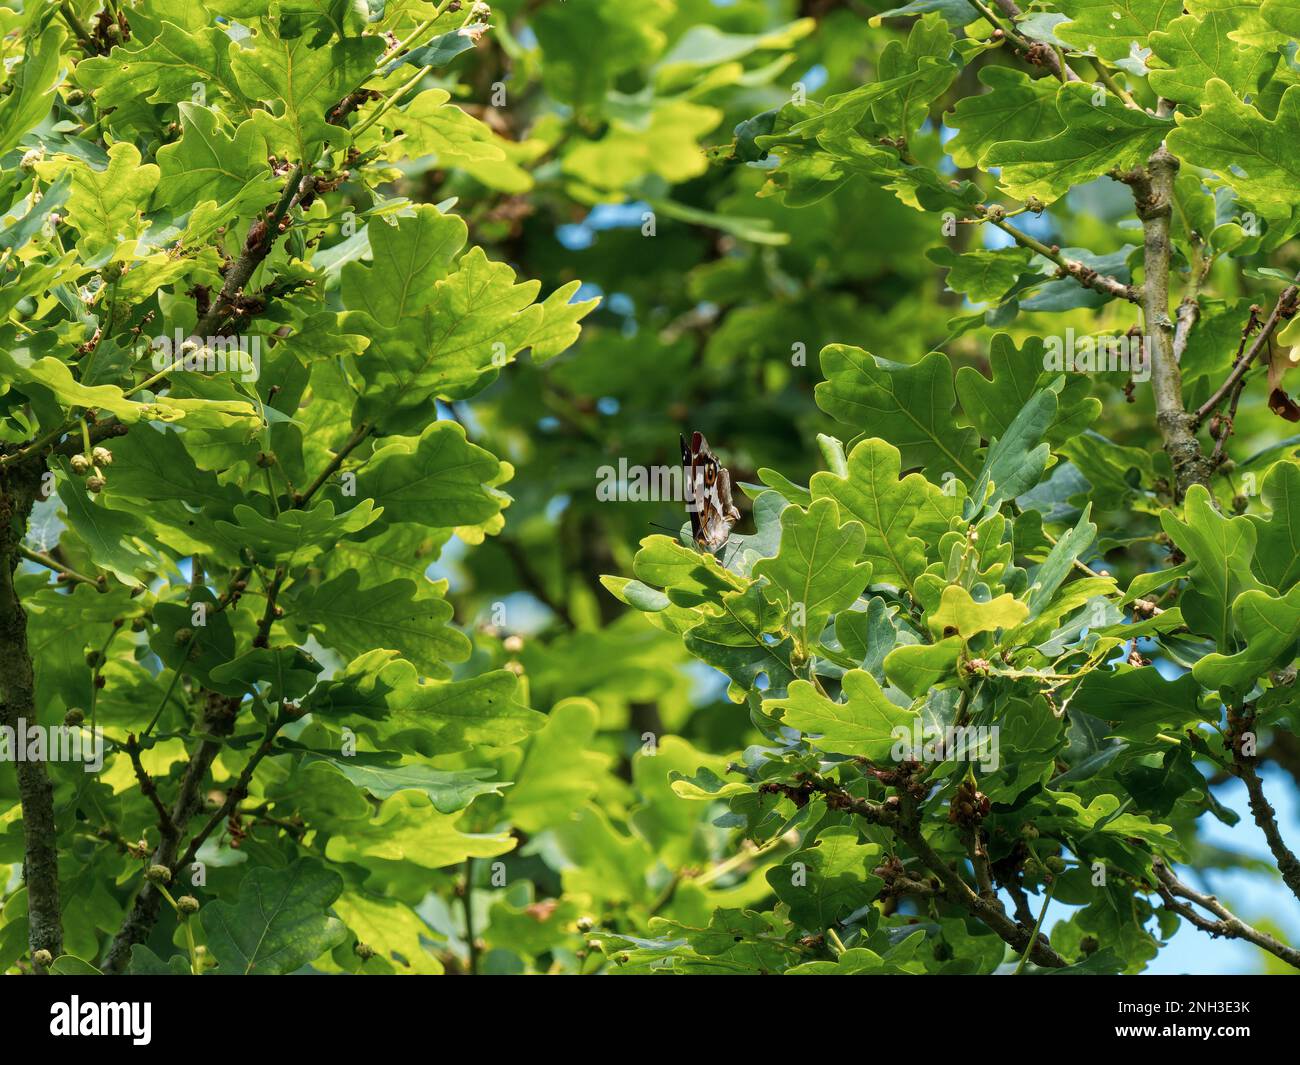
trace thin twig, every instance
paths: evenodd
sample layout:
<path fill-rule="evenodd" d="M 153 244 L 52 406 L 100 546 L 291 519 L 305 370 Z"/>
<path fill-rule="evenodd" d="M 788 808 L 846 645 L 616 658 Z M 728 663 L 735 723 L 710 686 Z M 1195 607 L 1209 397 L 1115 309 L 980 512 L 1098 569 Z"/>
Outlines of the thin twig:
<path fill-rule="evenodd" d="M 328 464 L 303 492 L 294 494 L 293 499 L 294 508 L 301 509 L 338 470 L 351 452 L 365 440 L 373 430 L 373 426 L 367 423 L 361 423 L 336 453 Z"/>
<path fill-rule="evenodd" d="M 1049 246 L 1005 221 L 1005 216 L 1000 218 L 991 217 L 986 219 L 1009 235 L 1019 244 L 1036 252 L 1057 265 L 1061 276 L 1071 276 L 1082 285 L 1106 295 L 1137 304 L 1141 302 L 1140 290 L 1113 277 L 1101 273 L 1076 260 L 1068 259 L 1061 254 L 1059 247 Z"/>
<path fill-rule="evenodd" d="M 134 733 L 128 735 L 125 747 L 142 792 L 149 798 L 157 813 L 159 827 L 164 837 L 174 837 L 178 831 L 169 811 L 162 801 L 155 782 L 149 773 L 145 770 L 140 757 L 141 749 Z"/>
<path fill-rule="evenodd" d="M 100 55 L 100 50 L 96 45 L 89 31 L 69 2 L 61 2 L 59 6 L 59 12 L 72 31 L 82 49 L 91 55 Z"/>
<path fill-rule="evenodd" d="M 1244 358 L 1240 359 L 1229 375 L 1216 391 L 1195 413 L 1195 426 L 1199 425 L 1223 400 L 1245 374 L 1261 351 L 1265 349 L 1271 337 L 1284 317 L 1289 318 L 1296 313 L 1297 301 L 1300 291 L 1295 283 L 1284 288 L 1263 327 Z M 1300 273 L 1294 280 L 1300 284 Z"/>
<path fill-rule="evenodd" d="M 1246 376 L 1239 377 L 1230 394 L 1226 413 L 1216 415 L 1220 423 L 1216 430 L 1212 418 L 1211 425 L 1211 435 L 1216 437 L 1215 446 L 1210 459 L 1216 470 L 1223 460 L 1228 439 L 1234 433 L 1234 425 L 1238 407 L 1246 382 Z M 1259 316 L 1262 311 L 1257 305 L 1252 305 L 1248 319 L 1243 329 L 1233 364 L 1234 369 L 1243 361 L 1246 342 L 1260 325 Z"/>
<path fill-rule="evenodd" d="M 1022 14 L 1014 0 L 997 0 L 998 6 L 1011 22 L 1009 27 L 981 0 L 968 0 L 972 7 L 996 30 L 1000 30 L 1013 47 L 1025 57 L 1031 64 L 1045 67 L 1062 82 L 1082 80 L 1050 45 L 1028 39 L 1016 28 L 1015 21 Z"/>
<path fill-rule="evenodd" d="M 224 800 L 186 847 L 184 854 L 170 866 L 174 875 L 193 861 L 198 851 L 216 828 L 225 822 L 247 795 L 249 785 L 257 767 L 263 759 L 271 753 L 276 736 L 290 719 L 285 713 L 279 713 L 268 725 L 262 741 L 251 756 L 234 784 L 226 791 Z"/>
<path fill-rule="evenodd" d="M 1216 937 L 1238 938 L 1250 942 L 1295 967 L 1300 969 L 1300 952 L 1282 943 L 1272 936 L 1253 927 L 1234 915 L 1213 896 L 1197 892 L 1177 878 L 1160 858 L 1153 860 L 1153 868 L 1159 881 L 1157 889 L 1166 907 L 1183 917 L 1196 927 Z M 1175 896 L 1188 900 L 1215 915 L 1219 920 L 1210 920 L 1185 903 L 1179 901 Z"/>
<path fill-rule="evenodd" d="M 1295 896 L 1300 900 L 1300 860 L 1284 841 L 1276 817 L 1276 813 L 1264 794 L 1262 781 L 1258 774 L 1253 760 L 1235 752 L 1234 759 L 1236 773 L 1246 786 L 1249 799 L 1249 806 L 1254 820 L 1264 835 L 1284 882 Z"/>
<path fill-rule="evenodd" d="M 50 555 L 30 549 L 23 545 L 17 545 L 17 552 L 22 558 L 46 567 L 60 574 L 61 578 L 69 582 L 86 584 L 104 593 L 107 589 L 107 578 L 103 575 L 93 578 L 79 572 L 57 561 Z"/>

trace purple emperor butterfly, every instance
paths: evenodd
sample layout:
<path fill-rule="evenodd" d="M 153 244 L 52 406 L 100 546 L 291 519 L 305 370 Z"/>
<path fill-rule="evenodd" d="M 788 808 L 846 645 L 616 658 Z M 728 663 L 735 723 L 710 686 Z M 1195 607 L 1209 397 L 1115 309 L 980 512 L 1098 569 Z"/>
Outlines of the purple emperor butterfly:
<path fill-rule="evenodd" d="M 679 436 L 684 470 L 686 508 L 691 521 L 693 538 L 700 549 L 712 553 L 722 548 L 729 540 L 731 529 L 741 516 L 732 499 L 730 476 L 727 470 L 721 466 L 700 432 L 692 433 L 689 444 L 685 438 Z"/>

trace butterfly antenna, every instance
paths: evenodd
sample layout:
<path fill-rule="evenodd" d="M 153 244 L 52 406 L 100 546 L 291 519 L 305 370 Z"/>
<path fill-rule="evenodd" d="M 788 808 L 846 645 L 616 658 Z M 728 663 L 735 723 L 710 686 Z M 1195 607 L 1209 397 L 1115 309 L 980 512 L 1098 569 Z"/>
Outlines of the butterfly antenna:
<path fill-rule="evenodd" d="M 655 522 L 649 522 L 648 524 L 653 527 L 672 534 L 675 536 L 680 536 L 680 529 L 673 529 Z"/>

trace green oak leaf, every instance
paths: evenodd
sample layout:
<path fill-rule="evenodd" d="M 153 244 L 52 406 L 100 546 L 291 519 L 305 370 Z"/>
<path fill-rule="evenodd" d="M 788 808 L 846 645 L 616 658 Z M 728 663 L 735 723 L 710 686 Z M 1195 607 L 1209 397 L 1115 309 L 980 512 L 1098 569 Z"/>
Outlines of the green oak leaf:
<path fill-rule="evenodd" d="M 600 299 L 573 300 L 582 285 L 579 281 L 573 281 L 555 290 L 542 303 L 543 317 L 540 325 L 533 333 L 530 342 L 531 357 L 534 362 L 543 363 L 566 351 L 577 339 L 581 331 L 578 323 L 596 308 Z"/>
<path fill-rule="evenodd" d="M 433 285 L 447 276 L 464 247 L 467 237 L 467 226 L 458 216 L 444 213 L 434 206 L 423 204 L 414 206 L 411 216 L 397 218 L 395 225 L 382 224 L 367 228 L 371 256 L 370 265 L 355 260 L 344 265 L 341 274 L 340 289 L 345 306 L 365 313 L 382 327 L 396 327 L 401 319 L 418 315 Z"/>
<path fill-rule="evenodd" d="M 310 508 L 284 511 L 270 519 L 243 503 L 234 507 L 234 523 L 218 519 L 215 524 L 236 553 L 242 548 L 247 550 L 259 564 L 292 567 L 307 564 L 326 552 L 334 550 L 338 542 L 378 521 L 383 509 L 374 507 L 372 500 L 366 499 L 342 514 L 336 516 L 333 501 L 325 498 Z"/>
<path fill-rule="evenodd" d="M 447 664 L 466 660 L 472 650 L 468 639 L 447 624 L 453 617 L 453 607 L 440 594 L 421 594 L 424 590 L 410 580 L 400 579 L 362 589 L 358 573 L 349 570 L 330 581 L 300 592 L 295 584 L 290 590 L 294 623 L 310 628 L 323 644 L 351 657 L 378 647 L 399 651 L 427 676 L 446 679 L 452 674 Z"/>
<path fill-rule="evenodd" d="M 341 318 L 345 328 L 371 337 L 367 350 L 358 358 L 358 366 L 367 383 L 367 402 L 381 419 L 394 404 L 408 409 L 433 397 L 463 399 L 485 388 L 518 353 L 528 347 L 545 324 L 546 312 L 535 300 L 541 285 L 535 281 L 516 283 L 516 272 L 504 263 L 490 261 L 479 246 L 462 256 L 455 271 L 428 288 L 412 288 L 410 279 L 397 280 L 393 291 L 418 293 L 421 299 L 400 322 L 391 322 L 349 312 Z M 389 284 L 378 269 L 370 271 L 367 284 L 374 286 Z"/>
<path fill-rule="evenodd" d="M 87 250 L 114 247 L 120 242 L 138 237 L 142 229 L 141 217 L 160 179 L 160 167 L 152 163 L 144 163 L 139 150 L 131 142 L 119 141 L 110 147 L 108 167 L 101 173 L 84 164 L 74 164 L 67 219 L 80 233 L 79 246 Z"/>
<path fill-rule="evenodd" d="M 841 522 L 837 505 L 827 497 L 811 504 L 806 511 L 796 506 L 785 507 L 781 515 L 781 548 L 775 558 L 761 560 L 754 565 L 753 575 L 769 579 L 790 610 L 791 624 L 803 648 L 819 638 L 830 616 L 850 606 L 866 587 L 872 572 L 872 563 L 859 559 L 867 537 L 865 527 L 854 521 Z"/>
<path fill-rule="evenodd" d="M 1057 375 L 1045 367 L 1045 345 L 1040 337 L 1028 337 L 1017 347 L 1014 339 L 1006 333 L 997 333 L 989 343 L 989 361 L 991 380 L 973 366 L 961 366 L 955 374 L 955 390 L 964 413 L 987 440 L 1001 438 L 1036 392 L 1046 388 Z M 1070 375 L 1058 394 L 1058 412 L 1046 435 L 1047 440 L 1054 443 L 1073 437 L 1094 421 L 1102 409 L 1101 401 L 1091 395 L 1092 386 L 1084 374 Z"/>
<path fill-rule="evenodd" d="M 333 861 L 367 864 L 403 862 L 425 869 L 437 869 L 461 863 L 470 857 L 485 858 L 494 857 L 514 849 L 516 841 L 509 833 L 465 833 L 456 826 L 463 814 L 443 814 L 437 811 L 428 796 L 420 791 L 400 791 L 385 799 L 373 817 L 363 822 L 347 822 L 325 843 L 326 856 Z"/>
<path fill-rule="evenodd" d="M 166 204 L 183 210 L 208 199 L 222 202 L 231 199 L 259 178 L 269 203 L 277 197 L 280 182 L 273 180 L 265 161 L 268 153 L 264 137 L 255 130 L 252 122 L 241 124 L 231 136 L 220 127 L 217 116 L 211 109 L 183 101 L 178 107 L 182 134 L 179 140 L 161 147 L 156 156 L 161 171 L 160 198 Z"/>
<path fill-rule="evenodd" d="M 476 746 L 501 747 L 517 743 L 544 725 L 545 717 L 519 700 L 519 679 L 508 670 L 496 670 L 450 682 L 421 683 L 415 667 L 392 650 L 369 650 L 325 684 L 319 684 L 304 703 L 304 709 L 368 734 L 384 749 L 413 751 L 428 756 L 464 751 Z"/>
<path fill-rule="evenodd" d="M 1246 646 L 1236 654 L 1211 653 L 1198 660 L 1192 670 L 1195 679 L 1208 688 L 1232 691 L 1237 698 L 1244 697 L 1262 675 L 1282 662 L 1283 656 L 1292 657 L 1296 641 L 1300 636 L 1300 587 L 1293 587 L 1286 596 L 1276 597 L 1262 590 L 1248 590 L 1237 596 L 1232 605 L 1233 627 Z"/>
<path fill-rule="evenodd" d="M 1236 46 L 1227 37 L 1242 21 L 1237 10 L 1210 8 L 1199 17 L 1188 14 L 1174 19 L 1164 30 L 1150 34 L 1150 45 L 1164 65 L 1153 69 L 1148 78 L 1151 88 L 1162 97 L 1199 106 L 1205 103 L 1208 83 L 1216 79 L 1226 82 L 1236 95 L 1243 96 L 1254 93 L 1262 76 L 1276 66 L 1277 56 L 1269 52 Z"/>
<path fill-rule="evenodd" d="M 1024 405 L 1002 435 L 993 441 L 987 450 L 984 463 L 970 492 L 965 514 L 972 518 L 997 510 L 1002 503 L 1028 492 L 1040 482 L 1050 457 L 1050 447 L 1042 438 L 1056 417 L 1058 406 L 1057 393 L 1064 380 L 1059 378 L 1048 387 L 1034 394 Z"/>
<path fill-rule="evenodd" d="M 1261 498 L 1271 513 L 1267 518 L 1257 515 L 1248 515 L 1256 530 L 1256 548 L 1253 560 L 1255 570 L 1266 584 L 1285 594 L 1300 578 L 1300 466 L 1291 461 L 1282 461 L 1271 466 L 1264 476 L 1260 488 Z"/>
<path fill-rule="evenodd" d="M 1031 582 L 1026 600 L 1030 619 L 1035 618 L 1053 601 L 1059 588 L 1069 574 L 1073 565 L 1088 549 L 1096 538 L 1097 526 L 1089 520 L 1092 505 L 1090 501 L 1085 507 L 1076 525 L 1059 538 L 1042 563 L 1031 573 Z"/>
<path fill-rule="evenodd" d="M 450 101 L 450 94 L 444 89 L 428 89 L 418 95 L 402 108 L 389 111 L 381 121 L 391 138 L 384 146 L 384 156 L 394 161 L 431 156 L 443 167 L 466 167 L 476 164 L 504 161 L 507 153 L 495 142 L 491 129 Z"/>
<path fill-rule="evenodd" d="M 257 691 L 260 683 L 269 682 L 268 701 L 275 705 L 284 700 L 295 701 L 305 695 L 314 685 L 323 667 L 311 655 L 299 648 L 290 646 L 257 647 L 229 661 L 210 670 L 210 677 L 220 685 L 240 684 L 247 692 Z"/>
<path fill-rule="evenodd" d="M 464 428 L 454 421 L 431 422 L 418 439 L 400 438 L 378 449 L 356 477 L 357 498 L 373 500 L 388 522 L 417 522 L 427 527 L 442 528 L 479 524 L 499 514 L 509 497 L 492 487 L 504 470 L 497 457 L 467 440 Z"/>
<path fill-rule="evenodd" d="M 396 899 L 378 897 L 350 889 L 334 902 L 334 911 L 356 939 L 376 952 L 376 956 L 365 963 L 364 973 L 439 975 L 446 971 L 441 962 L 430 953 L 430 948 L 422 941 L 431 938 L 431 928 L 411 906 Z"/>
<path fill-rule="evenodd" d="M 268 34 L 255 39 L 232 44 L 230 63 L 236 83 L 249 99 L 274 101 L 294 136 L 298 150 L 297 161 L 310 163 L 312 150 L 331 135 L 325 120 L 328 111 L 370 74 L 384 48 L 384 42 L 376 36 L 343 38 L 321 48 L 312 47 L 312 35 L 305 34 L 287 40 Z"/>
<path fill-rule="evenodd" d="M 1228 83 L 1216 78 L 1206 85 L 1203 105 L 1197 115 L 1176 114 L 1178 125 L 1168 136 L 1169 149 L 1185 161 L 1214 171 L 1241 196 L 1260 208 L 1290 213 L 1295 203 L 1294 189 L 1300 181 L 1300 167 L 1291 148 L 1300 132 L 1300 86 L 1290 86 L 1281 96 L 1274 119 L 1268 119 L 1254 106 L 1239 100 Z"/>
<path fill-rule="evenodd" d="M 1191 586 L 1182 593 L 1179 601 L 1186 623 L 1193 631 L 1213 639 L 1222 648 L 1232 647 L 1233 638 L 1232 605 L 1241 592 L 1264 588 L 1251 571 L 1251 559 L 1255 553 L 1256 527 L 1247 517 L 1226 517 L 1218 512 L 1208 491 L 1202 485 L 1192 485 L 1184 500 L 1184 515 L 1181 521 L 1170 511 L 1161 512 L 1161 522 L 1164 530 L 1190 561 L 1196 564 L 1191 573 Z"/>
<path fill-rule="evenodd" d="M 983 602 L 975 600 L 965 588 L 959 585 L 949 585 L 944 588 L 939 606 L 928 617 L 927 622 L 934 635 L 956 635 L 966 639 L 981 633 L 1012 629 L 1029 616 L 1029 608 L 1008 592 Z"/>
<path fill-rule="evenodd" d="M 128 972 L 132 975 L 166 976 L 173 975 L 191 975 L 191 962 L 182 954 L 173 954 L 166 963 L 143 944 L 135 944 L 132 948 Z"/>
<path fill-rule="evenodd" d="M 725 673 L 731 680 L 729 693 L 736 702 L 744 700 L 745 693 L 758 685 L 760 676 L 766 678 L 765 691 L 775 695 L 783 694 L 794 674 L 791 663 L 795 645 L 789 637 L 777 638 L 785 621 L 785 611 L 767 600 L 759 584 L 754 583 L 743 591 L 729 592 L 720 597 L 721 615 L 708 616 L 685 632 L 684 644 L 690 653 Z"/>
<path fill-rule="evenodd" d="M 237 110 L 246 112 L 254 100 L 271 98 L 245 92 L 237 82 L 231 67 L 230 54 L 233 46 L 229 35 L 219 26 L 186 27 L 171 21 L 162 21 L 151 40 L 138 37 L 115 47 L 109 56 L 88 56 L 76 65 L 75 76 L 79 85 L 93 93 L 96 104 L 102 110 L 128 105 L 142 98 L 152 103 L 177 103 L 194 100 L 197 84 L 208 93 L 215 89 L 232 102 Z"/>
<path fill-rule="evenodd" d="M 141 576 L 156 568 L 157 564 L 141 545 L 141 529 L 138 522 L 124 513 L 107 508 L 86 490 L 83 479 L 71 473 L 66 460 L 61 458 L 58 464 L 64 475 L 60 480 L 58 494 L 65 507 L 67 524 L 85 545 L 95 565 L 112 573 L 125 584 L 134 587 L 141 583 Z"/>
<path fill-rule="evenodd" d="M 1057 104 L 1064 129 L 1049 139 L 1034 141 L 1010 141 L 997 144 L 986 153 L 982 165 L 1001 168 L 1001 182 L 1011 195 L 1023 199 L 1033 195 L 1052 203 L 1075 187 L 1116 169 L 1128 169 L 1145 160 L 1172 128 L 1171 122 L 1125 106 L 1119 99 L 1108 93 L 1100 107 L 1093 104 L 1094 90 L 1088 83 L 1064 83 L 1058 90 Z"/>
<path fill-rule="evenodd" d="M 6 154 L 21 141 L 23 137 L 47 115 L 51 106 L 62 63 L 61 51 L 65 34 L 57 24 L 50 23 L 35 42 L 24 47 L 24 60 L 13 68 L 6 70 L 6 83 L 10 91 L 0 99 L 0 155 Z"/>
<path fill-rule="evenodd" d="M 561 701 L 551 711 L 543 728 L 530 737 L 514 784 L 507 796 L 505 808 L 512 822 L 525 832 L 538 832 L 568 817 L 598 791 L 607 769 L 608 757 L 591 749 L 596 735 L 599 715 L 598 707 L 591 700 L 574 698 Z"/>
<path fill-rule="evenodd" d="M 343 940 L 347 932 L 343 924 L 327 911 L 344 889 L 343 878 L 314 859 L 304 857 L 285 869 L 253 868 L 240 884 L 238 900 L 233 903 L 219 899 L 202 908 L 201 919 L 210 953 L 217 962 L 217 972 L 228 975 L 277 975 L 292 972 L 311 962 Z"/>
<path fill-rule="evenodd" d="M 933 262 L 948 269 L 946 282 L 949 290 L 963 294 L 974 303 L 997 301 L 1009 291 L 1021 275 L 1029 270 L 1032 254 L 1029 250 L 1017 247 L 990 250 L 979 249 L 958 253 L 945 246 L 940 246 L 927 251 L 927 257 Z"/>
<path fill-rule="evenodd" d="M 870 872 L 877 864 L 884 848 L 875 843 L 859 844 L 857 830 L 850 827 L 831 827 L 820 832 L 815 841 L 794 852 L 780 865 L 768 870 L 766 879 L 779 899 L 790 907 L 790 918 L 798 927 L 817 933 L 830 928 L 873 900 L 885 882 Z"/>
<path fill-rule="evenodd" d="M 1181 0 L 1073 0 L 1063 8 L 1071 20 L 1055 28 L 1061 40 L 1082 50 L 1092 50 L 1104 59 L 1113 61 L 1128 58 L 1133 47 L 1147 48 L 1150 34 L 1163 29 L 1184 12 Z"/>
<path fill-rule="evenodd" d="M 917 473 L 900 479 L 901 462 L 899 450 L 883 440 L 871 439 L 860 443 L 850 452 L 845 476 L 820 471 L 812 477 L 811 487 L 814 503 L 822 499 L 834 500 L 843 516 L 861 523 L 866 533 L 861 557 L 872 563 L 874 581 L 910 587 L 924 570 L 927 562 L 926 541 L 910 532 L 919 519 L 931 493 L 939 493 Z"/>
<path fill-rule="evenodd" d="M 642 539 L 640 549 L 633 560 L 633 573 L 644 585 L 662 587 L 670 604 L 691 608 L 709 603 L 720 607 L 722 596 L 746 588 L 743 579 L 723 568 L 715 557 L 685 546 L 679 541 L 657 534 Z M 659 606 L 657 600 L 645 600 L 647 606 Z"/>
<path fill-rule="evenodd" d="M 1149 740 L 1165 729 L 1176 733 L 1201 721 L 1217 720 L 1217 714 L 1204 712 L 1197 707 L 1201 688 L 1190 673 L 1172 680 L 1165 678 L 1154 665 L 1138 668 L 1122 667 L 1112 671 L 1094 670 L 1088 673 L 1080 684 L 1071 703 L 1071 708 L 1113 723 L 1112 734 L 1135 740 Z"/>
<path fill-rule="evenodd" d="M 909 138 L 928 119 L 931 103 L 947 89 L 956 75 L 958 69 L 948 61 L 955 39 L 941 16 L 932 13 L 924 16 L 913 24 L 906 41 L 892 40 L 883 48 L 877 61 L 878 81 L 885 82 L 916 72 L 919 76 L 896 94 L 891 94 L 876 102 L 873 108 L 874 117 L 894 134 Z"/>
<path fill-rule="evenodd" d="M 896 705 L 887 698 L 872 675 L 862 670 L 850 670 L 842 678 L 843 702 L 835 702 L 823 695 L 809 682 L 797 679 L 789 687 L 789 693 L 785 698 L 765 703 L 765 707 L 780 713 L 783 724 L 816 737 L 813 742 L 827 752 L 879 761 L 888 761 L 896 741 L 895 730 L 904 729 L 909 737 L 917 716 L 914 711 Z"/>
<path fill-rule="evenodd" d="M 320 761 L 328 761 L 351 783 L 379 799 L 385 799 L 399 792 L 410 790 L 424 792 L 439 813 L 449 814 L 464 810 L 478 795 L 499 795 L 509 782 L 490 779 L 493 773 L 492 768 L 482 767 L 448 770 L 438 769 L 418 761 L 408 761 L 387 753 L 355 752 L 348 756 L 312 751 L 304 757 L 304 766 Z"/>
<path fill-rule="evenodd" d="M 921 697 L 933 688 L 946 686 L 955 679 L 957 663 L 962 652 L 963 642 L 960 637 L 952 636 L 933 644 L 915 644 L 895 647 L 885 658 L 883 668 L 888 680 L 914 699 Z"/>
<path fill-rule="evenodd" d="M 924 466 L 936 479 L 945 471 L 975 478 L 973 454 L 978 440 L 973 430 L 957 426 L 953 413 L 955 400 L 951 365 L 944 354 L 933 351 L 911 366 L 889 362 L 858 348 L 833 343 L 821 351 L 821 368 L 826 379 L 815 387 L 816 402 L 826 412 L 857 431 L 881 436 L 896 446 L 909 466 Z"/>
<path fill-rule="evenodd" d="M 960 167 L 974 167 L 980 165 L 991 147 L 1005 141 L 1033 142 L 1059 133 L 1065 127 L 1056 105 L 1055 80 L 1047 78 L 1033 79 L 1026 72 L 1003 66 L 989 66 L 979 70 L 979 79 L 990 91 L 981 94 L 965 96 L 944 116 L 945 124 L 959 132 L 945 145 L 949 154 Z"/>

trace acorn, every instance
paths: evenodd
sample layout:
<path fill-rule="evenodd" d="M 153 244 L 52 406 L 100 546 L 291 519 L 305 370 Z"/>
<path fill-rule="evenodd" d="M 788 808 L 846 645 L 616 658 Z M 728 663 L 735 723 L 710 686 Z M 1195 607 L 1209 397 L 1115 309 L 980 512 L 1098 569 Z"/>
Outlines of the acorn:
<path fill-rule="evenodd" d="M 94 475 L 87 478 L 86 482 L 86 486 L 89 491 L 96 494 L 102 491 L 106 484 L 105 478 L 99 475 Z"/>
<path fill-rule="evenodd" d="M 170 882 L 172 878 L 171 870 L 166 866 L 159 864 L 154 864 L 149 866 L 145 876 L 154 883 L 165 884 Z"/>
<path fill-rule="evenodd" d="M 91 462 L 84 454 L 74 454 L 70 460 L 70 467 L 73 473 L 79 476 L 85 476 L 91 467 Z"/>
<path fill-rule="evenodd" d="M 52 964 L 53 958 L 49 950 L 41 949 L 33 952 L 32 959 L 35 966 L 42 968 L 47 968 Z"/>
<path fill-rule="evenodd" d="M 75 727 L 81 725 L 85 719 L 85 715 L 82 709 L 74 707 L 67 710 L 64 717 L 64 726 Z"/>
<path fill-rule="evenodd" d="M 102 664 L 104 660 L 102 652 L 95 650 L 90 650 L 85 655 L 85 661 L 87 666 L 93 669 Z"/>
<path fill-rule="evenodd" d="M 174 640 L 177 645 L 183 645 L 189 642 L 194 636 L 194 631 L 192 628 L 184 627 L 176 630 L 174 636 Z"/>
<path fill-rule="evenodd" d="M 102 466 L 108 466 L 112 464 L 113 460 L 113 455 L 107 448 L 100 446 L 95 446 L 92 451 L 92 458 L 95 465 Z"/>
<path fill-rule="evenodd" d="M 177 908 L 180 913 L 184 915 L 190 915 L 199 911 L 200 905 L 197 899 L 189 895 L 182 895 L 177 900 Z"/>
<path fill-rule="evenodd" d="M 506 652 L 512 654 L 517 654 L 523 650 L 524 642 L 522 638 L 516 635 L 511 635 L 506 637 L 503 643 L 503 647 Z"/>
<path fill-rule="evenodd" d="M 373 959 L 377 953 L 373 947 L 365 943 L 358 942 L 354 948 L 355 952 L 363 961 Z"/>
<path fill-rule="evenodd" d="M 1090 935 L 1085 935 L 1080 941 L 1079 946 L 1082 953 L 1088 957 L 1098 950 L 1100 945 L 1097 937 Z"/>

